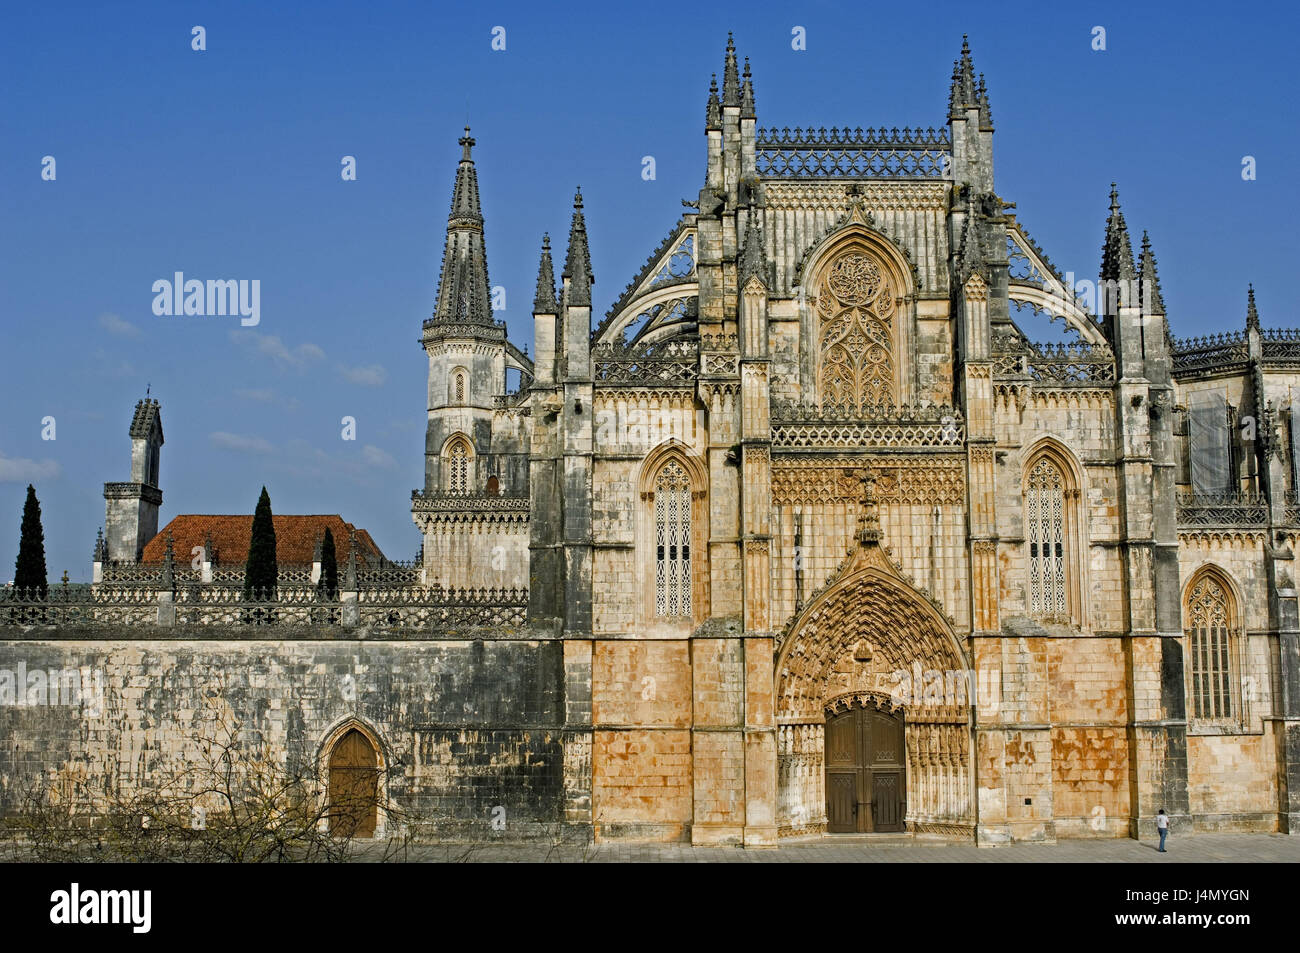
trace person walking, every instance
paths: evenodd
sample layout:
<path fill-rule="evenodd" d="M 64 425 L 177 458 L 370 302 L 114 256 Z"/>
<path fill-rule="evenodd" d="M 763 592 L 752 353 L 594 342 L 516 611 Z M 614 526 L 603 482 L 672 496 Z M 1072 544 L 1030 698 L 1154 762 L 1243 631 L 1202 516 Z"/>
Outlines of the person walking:
<path fill-rule="evenodd" d="M 1159 852 L 1167 852 L 1165 845 L 1169 829 L 1169 818 L 1163 808 L 1159 810 L 1156 821 L 1159 837 Z"/>

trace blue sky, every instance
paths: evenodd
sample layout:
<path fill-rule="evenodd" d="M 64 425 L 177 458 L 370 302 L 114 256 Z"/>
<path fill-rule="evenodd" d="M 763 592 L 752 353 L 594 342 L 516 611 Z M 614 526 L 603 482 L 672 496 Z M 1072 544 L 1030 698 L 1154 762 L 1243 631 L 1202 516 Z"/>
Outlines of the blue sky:
<path fill-rule="evenodd" d="M 0 399 L 0 581 L 11 579 L 25 484 L 35 482 L 42 503 L 50 578 L 87 579 L 95 531 L 103 522 L 102 482 L 129 478 L 129 416 L 148 383 L 164 407 L 163 521 L 184 512 L 251 512 L 264 482 L 279 513 L 336 512 L 369 530 L 390 558 L 411 558 L 420 541 L 409 516 L 409 491 L 421 483 L 426 362 L 416 338 L 434 302 L 459 134 L 468 114 L 477 146 L 491 284 L 505 286 L 511 339 L 531 344 L 531 299 L 541 232 L 550 230 L 562 252 L 574 186 L 583 186 L 595 276 L 595 314 L 602 315 L 703 184 L 705 102 L 710 74 L 720 70 L 728 28 L 752 63 L 760 125 L 940 126 L 945 120 L 950 69 L 965 31 L 988 83 L 995 125 L 996 188 L 1060 269 L 1095 278 L 1111 181 L 1116 180 L 1134 241 L 1149 228 L 1175 333 L 1180 337 L 1241 327 L 1247 282 L 1253 280 L 1265 326 L 1296 324 L 1286 296 L 1297 246 L 1286 176 L 1300 149 L 1290 65 L 1299 17 L 1289 5 L 925 4 L 744 3 L 716 9 L 593 3 L 544 4 L 316 3 L 301 6 L 222 2 L 6 6 L 0 38 L 0 333 L 4 351 Z M 260 279 L 261 324 L 242 329 L 236 317 L 155 317 L 151 284 L 178 271 L 190 277 Z M 341 181 L 341 156 L 357 157 L 357 181 Z M 357 441 L 340 439 L 342 416 L 357 418 Z M 206 27 L 206 51 L 191 50 L 192 26 Z M 1242 181 L 1242 156 L 1256 157 L 1257 180 Z M 641 179 L 642 156 L 656 157 L 657 179 Z M 791 49 L 793 27 L 806 28 L 807 50 Z M 42 181 L 41 161 L 55 156 L 57 179 Z M 1106 28 L 1106 51 L 1091 49 L 1093 27 Z M 42 418 L 56 418 L 56 440 L 42 440 Z M 491 49 L 493 27 L 505 27 L 506 50 Z"/>

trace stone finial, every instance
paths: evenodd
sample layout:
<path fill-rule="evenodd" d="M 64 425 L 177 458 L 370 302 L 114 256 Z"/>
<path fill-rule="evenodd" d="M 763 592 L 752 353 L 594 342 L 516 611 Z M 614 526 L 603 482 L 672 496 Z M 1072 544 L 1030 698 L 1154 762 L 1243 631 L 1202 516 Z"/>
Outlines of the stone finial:
<path fill-rule="evenodd" d="M 349 549 L 343 588 L 355 592 L 358 588 L 358 573 L 355 532 L 349 531 Z"/>
<path fill-rule="evenodd" d="M 212 563 L 216 563 L 215 553 L 210 529 L 205 534 L 204 545 L 204 553 L 205 561 Z"/>
<path fill-rule="evenodd" d="M 740 86 L 734 38 L 729 31 L 724 64 L 724 77 L 722 106 L 727 107 L 737 107 L 741 105 Z"/>
<path fill-rule="evenodd" d="M 93 555 L 93 561 L 102 563 L 106 561 L 106 552 L 102 526 L 97 530 L 97 537 Z"/>
<path fill-rule="evenodd" d="M 1261 326 L 1256 306 L 1255 295 L 1253 289 L 1253 283 L 1248 285 L 1248 303 L 1246 321 L 1246 325 L 1247 329 L 1259 330 Z"/>
<path fill-rule="evenodd" d="M 544 233 L 538 273 L 536 291 L 533 310 L 535 314 L 558 314 L 558 306 L 556 297 L 554 272 L 549 235 Z"/>
<path fill-rule="evenodd" d="M 712 76 L 706 110 L 706 130 L 721 130 L 721 104 L 718 94 L 718 88 L 716 72 Z"/>

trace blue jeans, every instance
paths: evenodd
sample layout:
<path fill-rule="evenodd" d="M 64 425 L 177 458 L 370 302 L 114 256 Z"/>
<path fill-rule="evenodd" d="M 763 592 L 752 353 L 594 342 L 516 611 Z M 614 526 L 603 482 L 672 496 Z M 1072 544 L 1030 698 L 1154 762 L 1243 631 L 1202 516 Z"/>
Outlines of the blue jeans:
<path fill-rule="evenodd" d="M 1167 828 L 1162 828 L 1158 830 L 1159 836 L 1159 850 L 1163 852 L 1166 850 L 1165 843 L 1168 832 Z"/>

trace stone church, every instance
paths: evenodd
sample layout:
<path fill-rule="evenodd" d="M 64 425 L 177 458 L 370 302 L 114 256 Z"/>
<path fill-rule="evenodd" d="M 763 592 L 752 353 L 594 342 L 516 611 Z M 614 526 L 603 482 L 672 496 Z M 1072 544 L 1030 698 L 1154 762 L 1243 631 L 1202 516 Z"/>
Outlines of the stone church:
<path fill-rule="evenodd" d="M 230 673 L 248 664 L 272 674 L 230 703 L 280 740 L 287 757 L 326 759 L 345 738 L 381 767 L 386 802 L 480 822 L 500 803 L 528 834 L 553 822 L 610 838 L 766 846 L 792 835 L 864 832 L 949 836 L 989 844 L 1074 837 L 1151 837 L 1160 808 L 1186 829 L 1300 832 L 1300 659 L 1294 555 L 1300 528 L 1300 332 L 1263 330 L 1251 290 L 1236 330 L 1208 339 L 1176 339 L 1164 309 L 1153 246 L 1144 232 L 1137 247 L 1112 187 L 1093 293 L 1062 276 L 995 188 L 991 97 L 965 43 L 953 68 L 945 123 L 925 130 L 760 128 L 752 71 L 730 42 L 704 105 L 704 185 L 603 317 L 593 315 L 593 265 L 579 192 L 557 281 L 550 239 L 541 240 L 530 357 L 492 314 L 483 217 L 469 129 L 461 141 L 435 308 L 423 325 L 428 391 L 424 484 L 410 504 L 424 547 L 410 591 L 520 593 L 518 611 L 461 625 L 368 610 L 364 585 L 336 624 L 266 632 L 252 661 L 247 636 L 175 632 L 121 664 L 120 653 L 150 634 L 134 631 L 111 651 L 73 625 L 41 642 L 68 665 L 108 660 L 110 687 L 136 670 Z M 138 698 L 104 739 L 119 764 L 138 746 L 166 751 L 165 725 L 131 722 Z M 342 700 L 312 679 L 341 665 L 357 672 L 358 695 Z M 144 522 L 119 511 L 128 491 L 115 490 L 109 520 L 139 535 Z M 1060 344 L 1031 339 L 1048 317 L 1064 330 Z"/>

